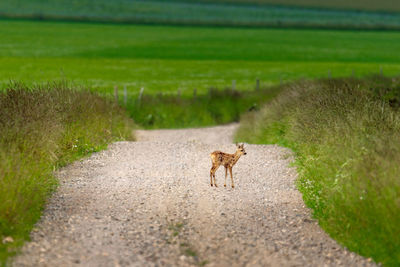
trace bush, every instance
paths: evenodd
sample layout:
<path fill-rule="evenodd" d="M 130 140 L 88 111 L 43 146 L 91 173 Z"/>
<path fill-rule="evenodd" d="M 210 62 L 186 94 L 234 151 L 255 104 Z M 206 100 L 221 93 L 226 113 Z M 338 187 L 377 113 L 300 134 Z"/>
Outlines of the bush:
<path fill-rule="evenodd" d="M 180 128 L 209 126 L 234 122 L 238 122 L 242 114 L 250 110 L 257 110 L 262 103 L 273 98 L 278 93 L 278 88 L 263 89 L 258 91 L 233 91 L 230 89 L 221 90 L 211 89 L 208 94 L 198 95 L 194 97 L 188 96 L 166 95 L 143 95 L 141 101 L 134 100 L 129 102 L 130 104 L 126 107 L 131 116 L 135 118 L 135 122 L 146 128 L 152 129 L 155 128 Z"/>

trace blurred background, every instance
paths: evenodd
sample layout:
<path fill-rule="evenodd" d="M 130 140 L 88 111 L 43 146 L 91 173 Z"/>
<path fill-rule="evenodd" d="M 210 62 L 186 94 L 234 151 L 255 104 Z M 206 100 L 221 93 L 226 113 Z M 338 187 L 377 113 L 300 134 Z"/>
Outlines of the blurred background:
<path fill-rule="evenodd" d="M 195 88 L 200 95 L 211 87 L 218 88 L 234 87 L 238 90 L 252 90 L 258 85 L 267 86 L 304 78 L 359 76 L 374 73 L 393 75 L 400 73 L 400 33 L 400 3 L 392 0 L 368 1 L 270 0 L 145 0 L 1 0 L 0 8 L 0 84 L 7 84 L 11 79 L 29 83 L 53 80 L 66 80 L 101 92 L 112 93 L 115 86 L 126 89 L 130 95 L 137 95 L 142 87 L 146 93 L 171 93 L 192 94 Z"/>

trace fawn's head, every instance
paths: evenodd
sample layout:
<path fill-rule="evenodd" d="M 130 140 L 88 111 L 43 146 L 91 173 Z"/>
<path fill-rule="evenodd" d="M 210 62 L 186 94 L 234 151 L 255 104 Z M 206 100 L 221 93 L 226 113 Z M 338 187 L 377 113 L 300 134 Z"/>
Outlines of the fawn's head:
<path fill-rule="evenodd" d="M 237 153 L 241 155 L 245 155 L 247 154 L 244 148 L 244 144 L 236 144 L 237 149 L 236 152 Z"/>

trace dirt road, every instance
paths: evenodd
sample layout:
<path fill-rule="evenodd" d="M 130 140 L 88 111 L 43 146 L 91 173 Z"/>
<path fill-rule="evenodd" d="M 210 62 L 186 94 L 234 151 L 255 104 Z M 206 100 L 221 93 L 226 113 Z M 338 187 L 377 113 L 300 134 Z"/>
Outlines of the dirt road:
<path fill-rule="evenodd" d="M 233 169 L 235 188 L 223 187 L 224 171 L 222 166 L 217 172 L 218 188 L 210 187 L 209 171 L 211 166 L 209 154 L 216 149 L 233 153 L 235 148 L 231 141 L 236 124 L 213 128 L 180 130 L 138 131 L 139 142 L 119 142 L 110 146 L 108 150 L 93 155 L 89 158 L 74 163 L 59 172 L 61 184 L 46 208 L 42 219 L 32 233 L 32 241 L 25 245 L 21 254 L 14 259 L 13 266 L 233 266 L 368 266 L 374 264 L 342 248 L 326 235 L 310 217 L 310 211 L 304 207 L 300 194 L 295 188 L 296 171 L 289 167 L 291 152 L 277 146 L 245 145 L 247 155 L 242 157 Z"/>

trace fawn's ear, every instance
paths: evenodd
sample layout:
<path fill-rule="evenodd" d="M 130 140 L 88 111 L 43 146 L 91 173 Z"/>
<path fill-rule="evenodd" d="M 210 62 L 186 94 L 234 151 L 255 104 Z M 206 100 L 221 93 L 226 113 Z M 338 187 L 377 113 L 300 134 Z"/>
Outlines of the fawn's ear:
<path fill-rule="evenodd" d="M 239 148 L 240 146 L 238 143 L 234 144 L 237 145 L 235 146 Z"/>

